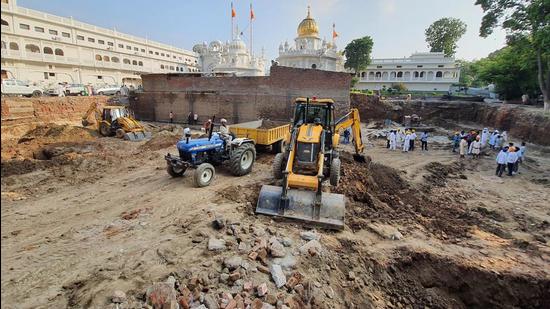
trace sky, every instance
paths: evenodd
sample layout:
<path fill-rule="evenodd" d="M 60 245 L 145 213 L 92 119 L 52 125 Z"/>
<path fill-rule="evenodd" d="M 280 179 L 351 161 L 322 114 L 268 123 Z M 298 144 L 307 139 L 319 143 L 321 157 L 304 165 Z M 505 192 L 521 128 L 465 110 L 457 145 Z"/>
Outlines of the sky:
<path fill-rule="evenodd" d="M 277 57 L 279 44 L 287 39 L 290 45 L 296 36 L 297 26 L 306 15 L 308 4 L 320 30 L 321 38 L 331 39 L 333 22 L 339 35 L 335 42 L 340 50 L 352 40 L 368 35 L 374 39 L 372 58 L 397 58 L 408 57 L 411 53 L 429 51 L 425 39 L 424 31 L 433 22 L 443 17 L 452 17 L 459 18 L 467 24 L 467 32 L 458 43 L 456 58 L 470 60 L 482 58 L 505 45 L 505 32 L 498 29 L 489 38 L 481 38 L 478 34 L 483 13 L 480 7 L 474 5 L 474 0 L 280 0 L 233 0 L 237 14 L 235 22 L 243 33 L 243 40 L 249 45 L 249 7 L 251 3 L 256 17 L 253 23 L 253 50 L 258 54 L 264 47 L 266 59 L 271 60 Z M 215 40 L 228 41 L 231 34 L 230 0 L 126 0 L 116 1 L 108 0 L 80 1 L 62 0 L 18 0 L 17 5 L 65 17 L 69 17 L 98 26 L 142 37 L 190 50 L 196 44 Z"/>

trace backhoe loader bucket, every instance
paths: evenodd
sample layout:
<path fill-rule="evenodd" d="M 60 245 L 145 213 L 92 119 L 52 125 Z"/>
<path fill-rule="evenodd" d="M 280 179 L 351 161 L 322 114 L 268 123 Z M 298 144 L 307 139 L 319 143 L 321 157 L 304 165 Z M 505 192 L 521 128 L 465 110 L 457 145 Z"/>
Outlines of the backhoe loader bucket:
<path fill-rule="evenodd" d="M 129 132 L 124 134 L 124 138 L 125 140 L 134 141 L 140 141 L 144 139 L 148 139 L 151 138 L 151 132 L 141 132 L 137 131 L 139 132 Z"/>
<path fill-rule="evenodd" d="M 323 192 L 321 196 L 321 206 L 315 206 L 315 200 L 316 194 L 314 191 L 298 190 L 289 189 L 287 193 L 288 199 L 286 202 L 281 199 L 282 195 L 282 187 L 267 185 L 263 185 L 260 192 L 256 209 L 256 213 L 292 219 L 329 229 L 342 230 L 344 227 L 345 205 L 345 195 Z"/>

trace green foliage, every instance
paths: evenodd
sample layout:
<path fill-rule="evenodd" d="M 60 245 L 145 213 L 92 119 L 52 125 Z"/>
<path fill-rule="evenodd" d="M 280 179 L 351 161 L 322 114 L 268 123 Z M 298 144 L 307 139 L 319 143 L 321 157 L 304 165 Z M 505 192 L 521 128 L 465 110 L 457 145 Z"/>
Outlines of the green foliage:
<path fill-rule="evenodd" d="M 500 26 L 508 32 L 508 45 L 514 49 L 521 45 L 523 56 L 534 57 L 536 66 L 534 70 L 537 72 L 537 79 L 540 90 L 543 93 L 545 102 L 545 109 L 550 103 L 550 0 L 476 0 L 475 4 L 480 5 L 484 13 L 480 29 L 480 36 L 485 37 L 489 36 L 495 28 Z M 522 67 L 525 69 L 525 65 L 530 65 L 532 61 L 524 62 Z"/>
<path fill-rule="evenodd" d="M 408 90 L 406 86 L 401 82 L 400 83 L 394 84 L 393 83 L 392 87 L 395 91 L 400 92 L 398 93 L 404 92 Z"/>
<path fill-rule="evenodd" d="M 372 51 L 373 44 L 374 44 L 372 39 L 369 35 L 362 38 L 356 39 L 351 42 L 345 47 L 344 54 L 346 58 L 345 68 L 352 69 L 357 73 L 365 69 L 370 64 L 371 60 L 370 56 Z"/>
<path fill-rule="evenodd" d="M 536 97 L 539 93 L 537 85 L 536 64 L 536 57 L 534 51 L 523 45 L 514 44 L 506 47 L 489 55 L 488 57 L 477 61 L 474 65 L 476 68 L 476 80 L 488 84 L 494 83 L 495 87 L 495 91 L 505 99 L 510 99 L 519 98 L 524 94 L 528 94 L 532 97 Z"/>
<path fill-rule="evenodd" d="M 426 39 L 431 52 L 443 52 L 447 56 L 454 56 L 456 52 L 458 40 L 465 34 L 467 28 L 466 24 L 459 19 L 446 17 L 448 18 L 441 18 L 430 25 L 425 31 Z"/>
<path fill-rule="evenodd" d="M 484 86 L 484 82 L 479 79 L 479 61 L 475 61 L 457 60 L 456 62 L 460 65 L 461 69 L 460 73 L 459 86 L 468 88 L 471 87 L 480 87 Z"/>
<path fill-rule="evenodd" d="M 351 85 L 350 85 L 352 89 L 355 85 L 356 85 L 359 80 L 359 78 L 357 77 L 353 77 L 351 80 Z"/>

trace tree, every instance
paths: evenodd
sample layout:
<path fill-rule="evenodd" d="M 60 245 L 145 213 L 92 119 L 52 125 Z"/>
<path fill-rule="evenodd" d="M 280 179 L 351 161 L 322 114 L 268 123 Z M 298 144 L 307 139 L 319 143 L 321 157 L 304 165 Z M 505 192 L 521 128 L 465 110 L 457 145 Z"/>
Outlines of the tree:
<path fill-rule="evenodd" d="M 544 111 L 550 111 L 550 105 L 550 1 L 546 0 L 476 0 L 475 4 L 480 5 L 484 12 L 480 29 L 480 36 L 485 37 L 489 36 L 495 28 L 499 26 L 508 31 L 508 43 L 517 45 L 522 43 L 527 49 L 531 49 L 534 53 L 537 69 L 537 80 L 540 91 L 543 95 L 544 101 Z"/>
<path fill-rule="evenodd" d="M 344 53 L 346 60 L 344 66 L 349 69 L 353 69 L 355 73 L 362 71 L 370 64 L 371 60 L 370 56 L 372 51 L 373 43 L 374 45 L 372 38 L 369 36 L 365 36 L 365 37 L 354 40 L 348 44 L 345 48 Z"/>
<path fill-rule="evenodd" d="M 430 25 L 425 31 L 426 39 L 431 52 L 443 52 L 447 56 L 454 56 L 457 48 L 457 41 L 465 34 L 467 27 L 465 23 L 458 19 L 446 17 L 448 18 L 441 18 Z"/>

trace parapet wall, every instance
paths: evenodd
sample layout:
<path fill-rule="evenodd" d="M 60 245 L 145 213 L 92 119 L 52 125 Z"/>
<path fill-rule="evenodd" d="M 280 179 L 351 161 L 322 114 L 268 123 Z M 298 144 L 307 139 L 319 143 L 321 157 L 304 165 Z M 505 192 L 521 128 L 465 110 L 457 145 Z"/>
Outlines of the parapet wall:
<path fill-rule="evenodd" d="M 278 66 L 272 66 L 270 76 L 254 77 L 201 77 L 182 74 L 150 74 L 142 76 L 144 91 L 131 100 L 130 104 L 139 119 L 155 121 L 167 121 L 171 110 L 177 122 L 186 122 L 188 113 L 197 113 L 201 122 L 214 115 L 218 118 L 226 118 L 231 123 L 245 122 L 262 118 L 276 120 L 288 121 L 292 115 L 292 103 L 296 97 L 308 97 L 331 98 L 335 100 L 337 113 L 342 114 L 349 109 L 349 92 L 351 76 L 346 73 L 324 71 L 308 69 L 300 69 Z"/>

